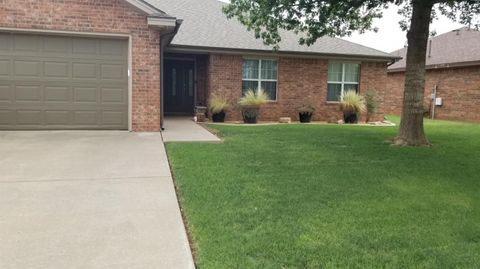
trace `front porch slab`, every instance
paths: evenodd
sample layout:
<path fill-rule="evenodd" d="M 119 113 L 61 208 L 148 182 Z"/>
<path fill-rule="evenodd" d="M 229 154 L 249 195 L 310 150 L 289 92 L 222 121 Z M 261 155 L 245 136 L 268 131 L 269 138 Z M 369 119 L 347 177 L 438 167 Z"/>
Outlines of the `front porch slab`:
<path fill-rule="evenodd" d="M 164 123 L 164 127 L 165 129 L 162 133 L 163 141 L 166 142 L 221 142 L 221 139 L 216 136 L 198 124 L 193 121 L 191 117 L 175 117 L 166 117 Z"/>

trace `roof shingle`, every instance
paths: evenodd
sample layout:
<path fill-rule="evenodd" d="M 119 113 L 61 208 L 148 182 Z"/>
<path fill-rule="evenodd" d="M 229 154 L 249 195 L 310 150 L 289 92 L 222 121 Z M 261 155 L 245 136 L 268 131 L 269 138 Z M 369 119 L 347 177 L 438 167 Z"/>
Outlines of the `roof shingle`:
<path fill-rule="evenodd" d="M 427 49 L 427 57 L 426 61 L 427 69 L 440 68 L 471 65 L 477 62 L 480 66 L 480 31 L 479 31 L 465 27 L 455 30 L 430 38 Z M 406 66 L 406 58 L 407 48 L 403 48 L 394 52 L 390 53 L 403 58 L 402 59 L 389 67 L 388 70 L 392 72 L 397 71 L 403 71 Z"/>
<path fill-rule="evenodd" d="M 253 33 L 246 30 L 246 27 L 234 19 L 228 20 L 221 10 L 225 3 L 215 0 L 146 0 L 146 1 L 169 14 L 183 20 L 181 27 L 171 43 L 171 47 L 187 47 L 221 49 L 264 51 L 272 52 L 272 47 L 264 45 L 261 39 L 256 39 Z M 377 58 L 389 60 L 396 57 L 388 53 L 337 38 L 325 37 L 319 39 L 314 45 L 308 46 L 298 44 L 299 37 L 292 32 L 282 32 L 282 40 L 279 51 L 281 53 L 301 53 L 310 54 L 351 56 Z"/>

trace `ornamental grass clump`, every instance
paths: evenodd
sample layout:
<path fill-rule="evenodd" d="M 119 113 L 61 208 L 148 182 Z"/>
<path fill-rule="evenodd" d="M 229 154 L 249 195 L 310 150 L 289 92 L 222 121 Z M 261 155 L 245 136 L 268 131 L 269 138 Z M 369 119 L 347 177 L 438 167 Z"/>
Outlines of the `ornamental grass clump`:
<path fill-rule="evenodd" d="M 257 119 L 259 112 L 260 107 L 268 102 L 268 96 L 262 89 L 257 92 L 253 90 L 248 90 L 244 95 L 239 101 L 238 103 L 242 109 L 242 113 L 243 117 L 245 123 L 257 123 Z"/>
<path fill-rule="evenodd" d="M 344 93 L 341 99 L 340 104 L 340 108 L 343 112 L 344 116 L 344 123 L 358 123 L 359 114 L 366 111 L 365 99 L 354 91 L 350 90 Z"/>
<path fill-rule="evenodd" d="M 214 94 L 215 95 L 212 95 L 209 101 L 209 110 L 212 115 L 212 118 L 213 122 L 224 122 L 225 120 L 226 112 L 230 106 L 230 104 L 226 96 L 222 96 Z"/>
<path fill-rule="evenodd" d="M 267 94 L 262 90 L 261 90 L 257 92 L 253 90 L 248 90 L 244 95 L 239 101 L 239 105 L 242 107 L 260 107 L 267 102 L 268 98 Z"/>

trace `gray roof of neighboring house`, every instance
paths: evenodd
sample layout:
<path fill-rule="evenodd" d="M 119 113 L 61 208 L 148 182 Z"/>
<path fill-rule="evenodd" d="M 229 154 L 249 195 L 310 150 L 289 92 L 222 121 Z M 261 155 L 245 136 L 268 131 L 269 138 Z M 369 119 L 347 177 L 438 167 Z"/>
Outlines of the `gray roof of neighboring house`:
<path fill-rule="evenodd" d="M 465 27 L 455 30 L 430 38 L 428 43 L 426 64 L 428 69 L 451 67 L 476 65 L 480 65 L 480 31 Z M 406 64 L 406 56 L 407 48 L 403 48 L 394 52 L 390 53 L 404 58 L 389 67 L 388 70 L 391 72 L 405 70 Z"/>
<path fill-rule="evenodd" d="M 222 7 L 225 3 L 215 0 L 144 0 L 170 15 L 183 20 L 183 22 L 178 32 L 172 41 L 170 46 L 178 48 L 183 47 L 198 48 L 239 50 L 262 51 L 272 51 L 272 47 L 264 45 L 261 39 L 256 39 L 253 32 L 247 31 L 245 26 L 241 24 L 235 19 L 228 20 L 222 11 Z M 390 60 L 396 57 L 392 55 L 372 48 L 367 47 L 337 38 L 325 37 L 321 38 L 312 46 L 303 46 L 298 43 L 299 37 L 292 32 L 283 32 L 279 51 L 280 53 L 305 54 L 313 54 L 339 56 L 352 56 Z"/>

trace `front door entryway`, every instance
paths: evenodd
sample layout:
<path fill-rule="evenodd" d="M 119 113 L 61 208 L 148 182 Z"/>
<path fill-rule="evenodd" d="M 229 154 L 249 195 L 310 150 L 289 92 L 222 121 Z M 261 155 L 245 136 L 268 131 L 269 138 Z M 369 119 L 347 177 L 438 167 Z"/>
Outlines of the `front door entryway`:
<path fill-rule="evenodd" d="M 164 103 L 165 107 L 164 110 L 166 115 L 193 115 L 194 109 L 195 84 L 194 71 L 195 65 L 194 61 L 184 60 L 165 60 L 165 71 L 164 76 L 165 82 L 164 87 Z"/>

